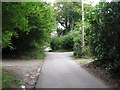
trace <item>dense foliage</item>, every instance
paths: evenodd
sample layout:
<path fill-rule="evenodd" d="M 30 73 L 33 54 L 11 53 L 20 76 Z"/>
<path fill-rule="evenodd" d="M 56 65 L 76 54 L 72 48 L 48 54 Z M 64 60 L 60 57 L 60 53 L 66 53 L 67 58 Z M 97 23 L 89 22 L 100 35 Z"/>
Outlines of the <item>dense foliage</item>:
<path fill-rule="evenodd" d="M 79 37 L 76 37 L 74 40 L 74 56 L 77 58 L 81 58 L 83 56 L 82 47 L 81 40 L 83 40 Z"/>
<path fill-rule="evenodd" d="M 66 34 L 68 33 L 66 32 L 70 32 L 68 31 L 73 30 L 74 26 L 75 26 L 77 21 L 81 21 L 81 13 L 82 15 L 81 10 L 81 3 L 77 2 L 59 2 L 54 4 L 54 8 L 56 15 L 56 19 L 58 22 L 59 23 L 65 28 L 63 31 L 63 35 Z"/>
<path fill-rule="evenodd" d="M 84 37 L 85 45 L 83 49 L 82 44 L 82 22 L 76 22 L 76 26 L 74 27 L 74 31 L 77 31 L 77 34 L 74 38 L 74 55 L 76 58 L 87 57 L 91 57 L 91 55 L 89 43 L 90 42 L 89 39 L 90 33 L 89 35 L 90 26 L 89 22 L 86 22 L 85 20 L 84 25 L 84 34 L 85 36 Z"/>
<path fill-rule="evenodd" d="M 101 66 L 104 67 L 108 70 L 116 71 L 119 72 L 120 65 L 119 61 L 120 63 L 120 2 L 114 2 L 108 3 L 104 2 L 100 2 L 96 7 L 91 9 L 87 15 L 86 20 L 88 20 L 88 23 L 89 21 L 91 25 L 90 30 L 88 33 L 89 35 L 90 46 L 92 51 L 93 56 L 99 60 L 100 60 L 99 65 L 103 65 Z"/>
<path fill-rule="evenodd" d="M 52 38 L 50 46 L 51 46 L 52 50 L 60 50 L 73 51 L 74 45 L 74 39 L 77 35 L 78 37 L 79 32 L 78 34 L 78 31 L 70 31 L 68 34 L 61 37 L 56 36 L 58 37 L 54 37 Z"/>
<path fill-rule="evenodd" d="M 89 21 L 91 24 L 90 38 L 91 42 L 92 52 L 96 58 L 98 58 L 100 60 L 119 60 L 120 58 L 120 44 L 119 46 L 120 40 L 120 24 L 119 26 L 120 22 L 120 2 L 116 3 L 118 2 L 112 2 L 110 3 L 101 3 L 95 7 L 95 9 L 90 12 L 89 15 Z"/>
<path fill-rule="evenodd" d="M 53 51 L 55 50 L 59 50 L 62 49 L 62 38 L 61 38 L 57 36 L 56 37 L 52 37 L 51 40 L 50 46 Z"/>
<path fill-rule="evenodd" d="M 82 18 L 81 13 L 82 15 L 81 10 L 81 2 L 58 2 L 54 4 L 54 7 L 56 19 L 57 21 L 63 28 L 58 27 L 56 31 L 57 31 L 58 37 L 53 37 L 51 41 L 51 45 L 50 43 L 52 49 L 55 50 L 60 50 L 60 49 L 68 51 L 73 51 L 74 47 L 74 40 L 77 35 L 78 35 L 78 38 L 81 36 L 77 34 L 79 34 L 80 31 L 77 31 L 80 29 L 75 30 L 76 25 L 77 27 L 77 22 L 80 22 Z"/>
<path fill-rule="evenodd" d="M 70 31 L 67 35 L 63 36 L 63 41 L 62 45 L 63 49 L 70 51 L 73 51 L 74 42 L 74 38 L 76 35 L 76 33 L 71 31 L 71 33 Z"/>
<path fill-rule="evenodd" d="M 53 18 L 53 14 L 52 9 L 50 5 L 44 2 L 9 2 L 4 2 L 2 8 L 4 9 L 2 10 L 3 16 L 2 14 L 3 22 L 3 32 L 2 30 L 3 38 L 3 53 L 9 50 L 11 53 L 11 51 L 15 51 L 15 53 L 22 53 L 28 51 L 30 52 L 31 51 L 39 50 L 39 53 L 42 53 L 43 49 L 43 47 L 45 44 L 45 43 L 49 41 L 49 37 L 51 32 L 54 27 L 55 19 Z M 34 54 L 33 56 L 35 56 Z"/>

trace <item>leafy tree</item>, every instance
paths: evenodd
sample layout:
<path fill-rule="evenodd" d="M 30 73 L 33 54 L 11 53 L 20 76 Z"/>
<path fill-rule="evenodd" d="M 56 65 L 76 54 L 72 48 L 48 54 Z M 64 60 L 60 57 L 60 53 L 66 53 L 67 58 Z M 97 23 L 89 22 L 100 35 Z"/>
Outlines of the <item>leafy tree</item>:
<path fill-rule="evenodd" d="M 65 33 L 70 32 L 68 31 L 73 30 L 73 28 L 76 24 L 74 23 L 81 20 L 81 3 L 75 2 L 57 2 L 59 3 L 55 3 L 54 8 L 56 12 L 56 18 L 59 23 L 65 28 Z"/>
<path fill-rule="evenodd" d="M 18 28 L 23 31 L 29 32 L 27 23 L 28 21 L 26 17 L 25 17 L 27 13 L 26 11 L 21 8 L 27 9 L 26 8 L 26 7 L 24 3 L 17 3 L 11 2 L 7 3 L 3 2 L 2 7 L 2 15 L 3 13 L 2 17 L 3 21 L 2 19 L 2 25 L 3 25 L 2 29 L 2 33 L 3 39 L 2 37 L 3 41 L 2 39 L 3 43 L 3 48 L 6 48 L 8 46 L 12 48 L 11 45 L 12 44 L 11 41 L 11 37 L 13 36 L 17 37 L 18 35 L 15 29 Z"/>
<path fill-rule="evenodd" d="M 52 9 L 50 5 L 44 2 L 39 2 L 41 3 L 35 2 L 16 2 L 12 3 L 7 2 L 3 3 L 3 22 L 3 48 L 8 49 L 8 47 L 13 48 L 11 49 L 15 49 L 13 50 L 11 50 L 19 53 L 33 50 L 34 49 L 38 50 L 42 52 L 43 50 L 44 45 L 48 42 L 50 37 L 50 33 L 51 33 L 55 26 L 55 21 Z"/>
<path fill-rule="evenodd" d="M 79 34 L 80 36 L 79 31 L 70 31 L 68 34 L 61 37 L 56 36 L 58 37 L 53 37 L 51 41 L 50 45 L 53 51 L 54 50 L 60 50 L 73 51 L 74 45 L 74 40 L 77 36 L 79 39 Z"/>
<path fill-rule="evenodd" d="M 120 32 L 119 28 L 120 30 L 119 22 L 120 24 L 119 18 L 120 20 L 120 2 L 113 2 L 109 3 L 101 2 L 100 4 L 95 7 L 95 9 L 90 12 L 89 17 L 89 21 L 91 24 L 91 30 L 90 32 L 91 36 L 90 36 L 92 51 L 93 49 L 93 53 L 95 57 L 101 60 L 119 60 L 120 58 L 120 47 L 118 43 L 120 42 L 119 37 L 120 39 Z"/>

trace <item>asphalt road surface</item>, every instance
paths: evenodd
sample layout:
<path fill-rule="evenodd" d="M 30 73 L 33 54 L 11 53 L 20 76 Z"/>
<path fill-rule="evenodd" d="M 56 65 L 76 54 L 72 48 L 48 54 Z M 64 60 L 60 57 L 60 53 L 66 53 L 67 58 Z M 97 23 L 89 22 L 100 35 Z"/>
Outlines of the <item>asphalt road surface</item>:
<path fill-rule="evenodd" d="M 72 60 L 72 57 L 71 57 L 73 53 L 71 52 L 59 52 L 61 53 L 55 52 L 46 52 L 47 58 L 46 56 L 46 61 L 43 66 L 42 70 L 37 83 L 35 88 L 108 88 L 102 81 L 96 78 L 90 74 L 82 68 L 81 68 L 79 64 L 74 61 L 76 60 Z"/>

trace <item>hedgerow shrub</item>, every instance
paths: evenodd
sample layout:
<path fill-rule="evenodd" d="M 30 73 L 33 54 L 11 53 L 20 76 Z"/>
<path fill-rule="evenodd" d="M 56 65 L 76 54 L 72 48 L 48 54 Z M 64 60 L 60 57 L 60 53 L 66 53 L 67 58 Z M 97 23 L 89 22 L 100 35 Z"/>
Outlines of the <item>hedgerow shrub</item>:
<path fill-rule="evenodd" d="M 70 33 L 72 32 L 68 33 L 67 35 L 63 36 L 62 41 L 62 48 L 69 51 L 73 51 L 74 41 L 74 37 L 75 37 L 74 33 Z"/>
<path fill-rule="evenodd" d="M 74 39 L 78 33 L 79 32 L 73 31 L 72 31 L 67 34 L 67 35 L 59 37 L 53 37 L 51 41 L 50 45 L 53 51 L 54 50 L 60 50 L 73 51 L 74 43 Z"/>
<path fill-rule="evenodd" d="M 81 38 L 80 37 L 76 37 L 75 39 L 74 37 L 74 56 L 77 58 L 81 58 L 83 56 L 82 47 Z"/>
<path fill-rule="evenodd" d="M 91 24 L 90 37 L 90 41 L 93 55 L 98 59 L 101 60 L 105 61 L 116 60 L 120 60 L 120 2 L 110 2 L 112 3 L 101 2 L 100 4 L 96 6 L 94 10 L 92 10 L 89 14 L 89 18 L 88 20 Z"/>
<path fill-rule="evenodd" d="M 57 37 L 52 37 L 51 41 L 50 46 L 52 50 L 60 50 L 62 45 L 62 39 L 63 38 L 59 37 L 55 36 Z"/>

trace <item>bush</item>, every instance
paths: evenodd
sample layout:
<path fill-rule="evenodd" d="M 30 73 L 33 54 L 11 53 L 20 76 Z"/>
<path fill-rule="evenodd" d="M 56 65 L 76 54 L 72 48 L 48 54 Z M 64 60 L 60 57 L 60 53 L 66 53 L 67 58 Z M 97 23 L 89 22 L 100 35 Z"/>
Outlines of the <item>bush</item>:
<path fill-rule="evenodd" d="M 62 39 L 62 49 L 68 50 L 69 51 L 73 51 L 74 40 L 73 36 L 68 34 L 69 35 L 64 36 Z"/>
<path fill-rule="evenodd" d="M 53 37 L 51 40 L 50 46 L 52 50 L 60 50 L 62 45 L 62 39 L 63 38 L 59 37 L 55 36 L 57 37 Z"/>
<path fill-rule="evenodd" d="M 54 50 L 60 50 L 73 51 L 74 43 L 74 39 L 78 33 L 79 32 L 73 31 L 69 32 L 67 35 L 60 37 L 53 37 L 51 41 L 50 45 L 53 51 Z"/>
<path fill-rule="evenodd" d="M 15 55 L 19 54 L 23 54 L 24 56 L 24 52 L 29 52 L 33 57 L 34 58 L 38 57 L 39 58 L 43 58 L 44 55 L 40 53 L 43 53 L 44 47 L 49 41 L 50 37 L 50 34 L 55 27 L 55 23 L 56 23 L 53 13 L 53 10 L 50 5 L 44 2 L 36 3 L 38 2 L 4 2 L 2 5 L 3 10 L 2 11 L 3 16 L 2 17 L 3 21 L 2 34 L 2 49 L 4 53 L 2 54 L 7 55 L 9 55 L 6 53 L 10 53 L 11 55 L 15 54 Z M 37 52 L 34 51 L 38 50 L 39 50 L 39 53 Z M 36 50 L 33 51 L 33 49 L 34 49 Z"/>
<path fill-rule="evenodd" d="M 81 38 L 80 37 L 76 37 L 74 40 L 74 56 L 77 58 L 81 58 L 83 56 L 82 47 Z"/>
<path fill-rule="evenodd" d="M 45 58 L 45 54 L 43 49 L 39 49 L 33 48 L 35 49 L 30 49 L 28 53 L 28 51 L 23 53 L 21 56 L 23 57 L 19 57 L 22 59 L 28 59 L 26 60 L 33 59 L 38 59 L 43 60 Z M 31 52 L 31 53 L 30 54 L 30 52 Z M 25 55 L 23 55 L 23 54 L 24 54 Z"/>
<path fill-rule="evenodd" d="M 120 73 L 120 43 L 120 19 L 120 2 L 113 2 L 109 3 L 105 2 L 100 2 L 93 10 L 92 8 L 90 13 L 89 11 L 88 19 L 89 17 L 88 22 L 90 22 L 91 25 L 90 30 L 88 33 L 89 34 L 90 46 L 92 53 L 92 54 L 97 60 L 95 64 L 98 66 L 99 66 L 106 69 L 107 70 L 114 72 L 112 73 L 117 73 L 118 76 Z"/>
<path fill-rule="evenodd" d="M 120 2 L 110 2 L 112 3 L 101 2 L 100 4 L 96 6 L 96 9 L 92 10 L 89 14 L 89 22 L 90 22 L 92 27 L 89 28 L 91 28 L 90 35 L 90 41 L 93 55 L 98 59 L 101 60 L 105 61 L 120 60 L 120 43 L 119 45 L 120 41 L 120 19 L 119 21 L 120 17 Z"/>
<path fill-rule="evenodd" d="M 72 51 L 74 50 L 74 43 L 75 43 L 74 39 L 76 38 L 80 38 L 81 40 L 80 35 L 81 37 L 80 32 L 81 31 L 72 30 L 74 31 L 71 31 L 66 35 L 63 37 L 63 46 L 62 47 L 67 50 Z"/>
<path fill-rule="evenodd" d="M 84 57 L 92 57 L 91 50 L 89 45 L 86 45 L 84 48 L 83 52 L 84 54 L 83 53 Z"/>

